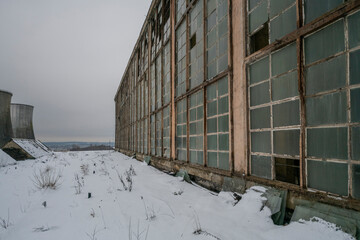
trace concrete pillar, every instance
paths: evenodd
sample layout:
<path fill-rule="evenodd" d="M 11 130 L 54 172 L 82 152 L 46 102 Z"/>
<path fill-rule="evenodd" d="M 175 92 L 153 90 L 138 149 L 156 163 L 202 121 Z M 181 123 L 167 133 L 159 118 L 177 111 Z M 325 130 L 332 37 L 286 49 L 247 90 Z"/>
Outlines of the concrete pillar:
<path fill-rule="evenodd" d="M 12 137 L 12 127 L 10 113 L 10 106 L 12 95 L 12 93 L 0 90 L 0 148 L 2 148 Z"/>
<path fill-rule="evenodd" d="M 19 104 L 11 104 L 11 117 L 13 136 L 14 138 L 27 139 L 35 139 L 33 127 L 33 111 L 34 107 L 29 105 Z"/>

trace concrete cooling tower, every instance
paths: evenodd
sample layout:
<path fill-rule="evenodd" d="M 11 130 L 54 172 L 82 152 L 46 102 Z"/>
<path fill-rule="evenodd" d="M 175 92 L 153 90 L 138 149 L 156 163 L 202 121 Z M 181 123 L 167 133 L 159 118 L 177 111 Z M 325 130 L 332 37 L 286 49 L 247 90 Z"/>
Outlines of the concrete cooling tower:
<path fill-rule="evenodd" d="M 33 111 L 34 107 L 29 105 L 19 104 L 11 104 L 11 118 L 12 126 L 13 138 L 24 139 L 35 139 L 32 120 L 33 118 Z"/>
<path fill-rule="evenodd" d="M 0 148 L 2 148 L 7 142 L 11 140 L 12 136 L 12 127 L 10 113 L 10 106 L 12 95 L 12 93 L 0 90 Z"/>

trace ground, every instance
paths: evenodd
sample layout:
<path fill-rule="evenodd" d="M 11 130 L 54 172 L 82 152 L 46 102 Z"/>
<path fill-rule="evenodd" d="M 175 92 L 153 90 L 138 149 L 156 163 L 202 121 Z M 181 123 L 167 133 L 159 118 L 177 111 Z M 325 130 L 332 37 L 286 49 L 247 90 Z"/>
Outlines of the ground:
<path fill-rule="evenodd" d="M 0 168 L 0 240 L 62 240 L 66 239 L 115 240 L 150 240 L 189 239 L 200 240 L 267 239 L 325 239 L 353 239 L 333 225 L 320 220 L 295 222 L 285 226 L 275 226 L 270 217 L 270 210 L 262 205 L 265 199 L 260 195 L 266 190 L 259 186 L 248 190 L 237 204 L 230 192 L 215 193 L 184 181 L 180 178 L 167 174 L 136 160 L 116 152 L 101 151 L 97 152 L 57 153 L 34 160 L 28 160 L 12 165 Z M 40 172 L 60 175 L 59 185 L 53 189 L 39 189 L 34 182 Z M 132 182 L 132 191 L 126 190 L 120 180 L 119 175 L 123 179 L 126 189 L 130 186 L 126 178 L 126 170 Z"/>

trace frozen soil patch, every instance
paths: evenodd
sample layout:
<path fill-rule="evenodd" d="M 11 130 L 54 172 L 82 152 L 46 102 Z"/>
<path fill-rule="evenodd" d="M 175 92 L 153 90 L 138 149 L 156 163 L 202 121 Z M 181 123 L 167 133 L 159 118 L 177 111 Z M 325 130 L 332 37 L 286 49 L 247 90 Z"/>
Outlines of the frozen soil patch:
<path fill-rule="evenodd" d="M 108 240 L 118 239 L 131 240 L 144 239 L 151 240 L 185 239 L 208 240 L 219 239 L 223 240 L 244 239 L 314 239 L 318 240 L 345 239 L 353 239 L 333 225 L 320 220 L 314 221 L 302 221 L 283 226 L 275 226 L 270 217 L 270 210 L 262 205 L 264 201 L 258 186 L 248 190 L 234 207 L 233 193 L 222 192 L 218 195 L 169 175 L 119 153 L 105 151 L 99 152 L 58 153 L 33 160 L 20 162 L 15 166 L 0 167 L 0 218 L 9 223 L 7 228 L 0 227 L 0 240 L 49 240 L 77 239 Z M 40 188 L 34 185 L 34 173 L 45 170 L 56 172 L 57 188 Z"/>

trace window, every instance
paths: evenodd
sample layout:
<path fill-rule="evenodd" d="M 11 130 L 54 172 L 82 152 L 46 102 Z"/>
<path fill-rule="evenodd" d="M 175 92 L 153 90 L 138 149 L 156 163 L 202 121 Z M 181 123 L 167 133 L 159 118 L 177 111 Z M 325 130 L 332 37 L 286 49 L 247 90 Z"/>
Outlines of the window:
<path fill-rule="evenodd" d="M 183 21 L 183 22 L 176 31 L 176 77 L 175 81 L 176 89 L 176 96 L 180 96 L 186 92 L 186 65 L 187 67 L 186 58 L 186 21 Z"/>
<path fill-rule="evenodd" d="M 207 79 L 211 79 L 228 68 L 228 11 L 227 0 L 207 0 L 206 37 L 206 42 L 207 48 L 206 52 L 207 70 Z"/>
<path fill-rule="evenodd" d="M 296 0 L 249 0 L 248 5 L 249 38 L 249 52 L 251 53 L 255 52 L 272 43 L 282 38 L 288 34 L 296 30 Z"/>
<path fill-rule="evenodd" d="M 249 74 L 250 110 L 251 170 L 252 175 L 264 178 L 288 182 L 294 184 L 300 184 L 300 177 L 299 162 L 300 154 L 299 150 L 300 132 L 300 103 L 298 89 L 296 45 L 293 43 L 250 65 L 248 70 Z M 275 170 L 274 174 L 272 171 L 273 167 Z"/>
<path fill-rule="evenodd" d="M 203 103 L 204 101 L 203 90 L 191 95 L 189 99 L 189 141 L 190 163 L 199 164 L 203 165 L 203 141 L 204 129 L 203 116 L 204 116 Z"/>
<path fill-rule="evenodd" d="M 230 170 L 229 161 L 229 148 L 230 144 L 229 137 L 229 108 L 228 85 L 228 78 L 226 77 L 210 85 L 206 88 L 207 96 L 207 101 L 206 106 L 207 114 L 206 118 L 207 122 L 207 165 L 210 167 L 219 168 L 225 170 Z"/>
<path fill-rule="evenodd" d="M 204 54 L 203 56 L 204 49 L 203 32 L 204 34 L 203 23 L 203 0 L 199 0 L 194 7 L 190 12 L 189 17 L 189 29 L 190 33 L 189 36 L 190 37 L 189 42 L 190 47 L 189 58 L 189 84 L 191 89 L 201 84 L 204 80 Z"/>
<path fill-rule="evenodd" d="M 177 121 L 176 130 L 176 156 L 178 160 L 188 161 L 187 160 L 187 114 L 186 109 L 187 111 L 187 105 L 186 98 L 182 100 L 178 102 L 177 102 L 176 106 L 177 114 L 176 123 Z"/>

